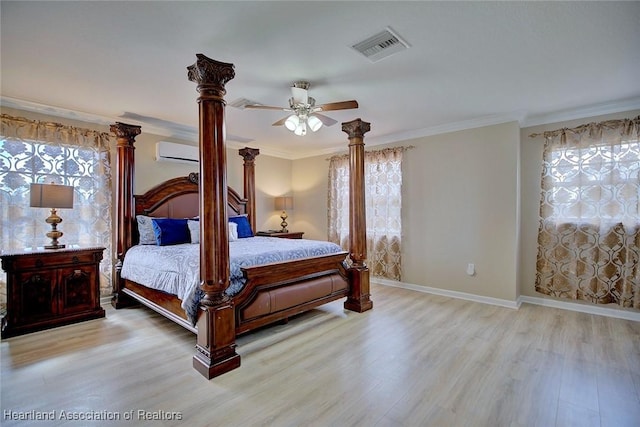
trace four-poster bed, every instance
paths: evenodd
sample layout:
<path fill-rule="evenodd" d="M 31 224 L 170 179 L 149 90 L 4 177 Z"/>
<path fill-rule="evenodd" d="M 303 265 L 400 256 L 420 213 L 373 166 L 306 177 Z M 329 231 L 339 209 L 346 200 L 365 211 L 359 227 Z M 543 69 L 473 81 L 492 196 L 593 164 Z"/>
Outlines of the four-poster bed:
<path fill-rule="evenodd" d="M 240 357 L 235 350 L 235 336 L 346 296 L 344 308 L 362 313 L 372 308 L 369 292 L 369 272 L 365 264 L 366 252 L 364 186 L 364 135 L 369 129 L 369 124 L 358 119 L 344 124 L 342 129 L 349 135 L 350 174 L 350 251 L 242 268 L 246 283 L 240 292 L 230 297 L 225 291 L 229 286 L 229 216 L 246 214 L 251 227 L 255 231 L 255 158 L 259 153 L 258 149 L 245 148 L 238 151 L 244 160 L 244 198 L 227 186 L 224 111 L 225 84 L 234 77 L 234 65 L 212 60 L 198 53 L 196 63 L 188 68 L 188 79 L 198 84 L 200 165 L 198 174 L 172 179 L 156 186 L 141 196 L 133 196 L 135 137 L 142 131 L 139 126 L 117 123 L 110 127 L 117 137 L 116 192 L 117 207 L 116 211 L 117 257 L 114 274 L 113 305 L 118 309 L 139 301 L 197 334 L 196 352 L 192 364 L 205 377 L 212 378 L 240 366 Z M 187 318 L 178 297 L 123 278 L 121 274 L 126 252 L 138 243 L 136 215 L 155 217 L 188 218 L 199 217 L 199 251 L 200 288 L 204 296 L 200 301 L 195 325 Z"/>

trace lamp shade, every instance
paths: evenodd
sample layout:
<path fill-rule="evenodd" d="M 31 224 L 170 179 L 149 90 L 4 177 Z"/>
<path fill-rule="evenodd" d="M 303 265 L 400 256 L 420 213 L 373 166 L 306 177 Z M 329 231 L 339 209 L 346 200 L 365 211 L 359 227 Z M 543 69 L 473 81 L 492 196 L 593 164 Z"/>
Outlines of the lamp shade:
<path fill-rule="evenodd" d="M 30 186 L 30 207 L 59 208 L 66 208 L 68 209 L 73 208 L 74 186 L 70 186 L 53 184 L 40 184 L 32 183 Z"/>
<path fill-rule="evenodd" d="M 293 131 L 297 128 L 300 123 L 300 118 L 296 115 L 291 115 L 286 119 L 285 123 L 285 127 L 291 131 Z"/>
<path fill-rule="evenodd" d="M 275 200 L 275 209 L 278 210 L 292 210 L 293 208 L 293 198 L 290 196 L 285 196 L 283 197 L 276 197 Z"/>
<path fill-rule="evenodd" d="M 315 132 L 321 128 L 323 123 L 322 122 L 318 117 L 314 116 L 311 116 L 307 118 L 307 123 L 312 132 Z"/>

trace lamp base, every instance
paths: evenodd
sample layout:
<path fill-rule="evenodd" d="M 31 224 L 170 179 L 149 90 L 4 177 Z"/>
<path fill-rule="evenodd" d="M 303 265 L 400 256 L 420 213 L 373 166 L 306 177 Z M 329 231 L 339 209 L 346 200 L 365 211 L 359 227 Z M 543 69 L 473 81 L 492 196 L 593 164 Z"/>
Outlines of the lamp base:
<path fill-rule="evenodd" d="M 50 216 L 44 221 L 51 225 L 51 230 L 45 235 L 51 239 L 51 241 L 49 245 L 44 246 L 45 249 L 60 249 L 66 246 L 58 243 L 58 239 L 63 236 L 63 233 L 57 229 L 57 225 L 62 222 L 62 218 L 57 215 L 55 208 L 52 208 Z"/>
<path fill-rule="evenodd" d="M 282 221 L 281 224 L 280 224 L 282 228 L 279 232 L 284 233 L 288 232 L 287 228 L 288 222 L 287 224 L 286 220 L 288 217 L 285 211 L 283 211 L 280 217 L 281 217 Z"/>

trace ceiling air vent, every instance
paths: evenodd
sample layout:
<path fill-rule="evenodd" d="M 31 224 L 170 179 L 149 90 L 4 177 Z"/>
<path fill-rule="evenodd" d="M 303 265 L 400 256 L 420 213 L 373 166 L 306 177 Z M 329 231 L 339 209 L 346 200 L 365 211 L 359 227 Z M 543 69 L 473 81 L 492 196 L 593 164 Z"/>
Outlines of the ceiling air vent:
<path fill-rule="evenodd" d="M 376 62 L 391 55 L 406 49 L 410 47 L 410 45 L 394 32 L 390 27 L 386 27 L 383 31 L 370 37 L 367 39 L 353 45 L 352 48 L 362 54 L 372 62 Z"/>

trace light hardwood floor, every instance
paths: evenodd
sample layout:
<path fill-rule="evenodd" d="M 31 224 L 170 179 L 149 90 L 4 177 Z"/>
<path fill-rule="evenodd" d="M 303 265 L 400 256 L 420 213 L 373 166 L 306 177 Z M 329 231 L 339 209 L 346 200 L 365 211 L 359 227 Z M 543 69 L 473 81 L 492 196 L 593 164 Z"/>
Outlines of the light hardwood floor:
<path fill-rule="evenodd" d="M 238 353 L 242 356 L 242 367 L 208 382 L 190 366 L 195 336 L 144 308 L 107 311 L 107 318 L 4 340 L 0 343 L 2 362 L 2 425 L 209 426 L 501 426 L 640 426 L 640 323 L 525 304 L 516 310 L 375 285 L 371 286 L 374 310 L 361 314 L 344 311 L 340 300 L 276 326 L 238 338 Z M 16 421 L 9 418 L 56 410 L 53 422 Z M 67 421 L 62 416 L 96 415 L 120 417 L 120 421 Z M 141 410 L 164 420 L 146 421 L 138 416 Z M 132 421 L 123 419 L 134 411 Z"/>

